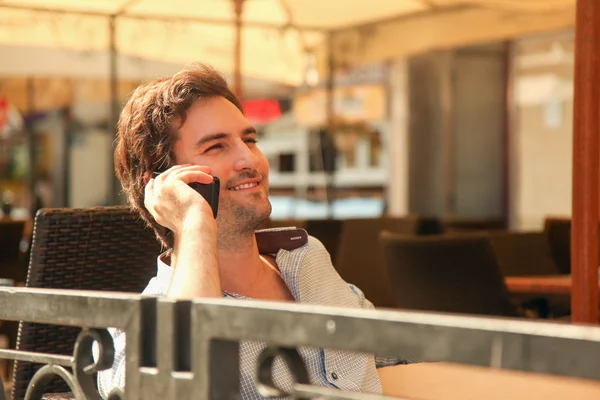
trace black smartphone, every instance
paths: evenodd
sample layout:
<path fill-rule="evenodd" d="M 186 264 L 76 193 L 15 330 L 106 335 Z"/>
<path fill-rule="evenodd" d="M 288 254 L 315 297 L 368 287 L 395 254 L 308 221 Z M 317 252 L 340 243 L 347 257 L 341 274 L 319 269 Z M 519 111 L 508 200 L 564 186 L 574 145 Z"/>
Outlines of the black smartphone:
<path fill-rule="evenodd" d="M 218 177 L 213 176 L 213 181 L 209 184 L 203 184 L 196 182 L 189 183 L 188 185 L 202 196 L 209 204 L 213 212 L 213 215 L 216 220 L 218 212 L 218 205 L 220 189 L 220 181 Z M 154 172 L 153 174 L 155 177 L 159 175 L 159 172 Z"/>
<path fill-rule="evenodd" d="M 192 182 L 188 184 L 188 185 L 200 194 L 208 202 L 212 209 L 214 218 L 216 219 L 218 211 L 218 207 L 220 188 L 220 181 L 218 177 L 213 177 L 213 181 L 209 184 L 203 184 L 196 182 Z"/>

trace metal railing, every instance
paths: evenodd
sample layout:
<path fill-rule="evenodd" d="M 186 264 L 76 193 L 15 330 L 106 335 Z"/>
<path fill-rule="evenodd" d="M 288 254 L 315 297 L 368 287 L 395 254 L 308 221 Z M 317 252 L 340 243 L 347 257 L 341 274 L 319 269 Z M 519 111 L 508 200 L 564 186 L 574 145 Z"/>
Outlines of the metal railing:
<path fill-rule="evenodd" d="M 70 387 L 76 399 L 100 399 L 94 385 L 94 373 L 112 365 L 114 355 L 112 339 L 106 328 L 117 328 L 126 332 L 126 385 L 123 391 L 115 389 L 110 400 L 165 399 L 239 399 L 239 342 L 248 340 L 264 342 L 268 345 L 259 358 L 256 370 L 258 392 L 266 396 L 288 396 L 292 398 L 379 399 L 384 397 L 310 386 L 304 364 L 296 349 L 303 346 L 339 349 L 430 361 L 444 361 L 600 380 L 600 328 L 511 319 L 487 318 L 398 311 L 376 311 L 281 303 L 219 299 L 205 299 L 189 302 L 120 293 L 18 288 L 0 288 L 0 320 L 13 320 L 83 327 L 70 356 L 0 349 L 0 358 L 46 364 L 35 374 L 28 387 L 26 399 L 40 399 L 49 380 L 55 376 L 61 377 Z M 279 389 L 270 377 L 274 356 L 283 356 L 296 382 L 291 393 Z M 95 363 L 92 355 L 92 344 L 97 342 L 101 354 Z"/>

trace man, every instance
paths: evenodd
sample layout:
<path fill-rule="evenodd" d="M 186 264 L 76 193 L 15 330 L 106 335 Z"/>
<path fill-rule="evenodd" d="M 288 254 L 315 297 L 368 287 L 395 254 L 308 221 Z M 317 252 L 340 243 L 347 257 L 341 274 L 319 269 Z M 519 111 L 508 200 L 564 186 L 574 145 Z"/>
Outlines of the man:
<path fill-rule="evenodd" d="M 320 242 L 297 231 L 291 236 L 289 231 L 254 232 L 270 216 L 271 206 L 268 198 L 269 182 L 269 164 L 257 146 L 257 133 L 244 116 L 241 105 L 220 75 L 210 67 L 198 65 L 167 79 L 157 80 L 137 89 L 127 103 L 120 117 L 115 158 L 116 171 L 131 204 L 154 230 L 168 251 L 158 258 L 158 272 L 143 293 L 180 299 L 212 297 L 282 301 L 369 309 L 373 307 L 357 288 L 344 282 L 333 268 L 329 255 Z M 308 367 L 311 383 L 345 390 L 382 393 L 376 367 L 401 363 L 397 360 L 375 360 L 374 355 L 308 348 L 298 350 Z M 254 386 L 255 361 L 265 345 L 245 342 L 240 345 L 240 367 L 242 399 L 260 398 Z M 104 397 L 112 388 L 124 385 L 124 334 L 113 331 L 117 355 L 113 369 L 99 373 L 99 389 Z M 208 203 L 189 186 L 190 182 L 211 183 L 214 175 L 220 179 L 219 211 L 216 220 Z M 275 383 L 286 391 L 291 388 L 292 380 L 287 370 L 278 366 L 274 373 Z"/>

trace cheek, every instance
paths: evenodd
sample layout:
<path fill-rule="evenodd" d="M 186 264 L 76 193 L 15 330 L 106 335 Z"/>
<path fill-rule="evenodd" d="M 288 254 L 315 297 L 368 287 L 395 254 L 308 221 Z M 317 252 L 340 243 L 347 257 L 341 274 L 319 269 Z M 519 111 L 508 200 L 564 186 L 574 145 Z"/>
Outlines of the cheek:
<path fill-rule="evenodd" d="M 262 174 L 268 174 L 270 167 L 268 159 L 261 153 L 259 155 L 259 163 L 258 168 L 259 172 L 264 173 Z"/>

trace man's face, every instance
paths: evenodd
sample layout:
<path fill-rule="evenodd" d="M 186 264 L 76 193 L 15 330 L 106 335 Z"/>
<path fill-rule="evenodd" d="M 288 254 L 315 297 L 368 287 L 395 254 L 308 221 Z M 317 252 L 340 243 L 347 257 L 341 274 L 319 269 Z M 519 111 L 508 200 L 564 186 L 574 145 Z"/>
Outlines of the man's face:
<path fill-rule="evenodd" d="M 257 228 L 268 218 L 271 212 L 271 205 L 268 199 L 269 184 L 268 179 L 269 163 L 256 145 L 256 131 L 236 106 L 221 96 L 205 99 L 199 99 L 188 110 L 185 123 L 179 130 L 179 138 L 174 145 L 174 151 L 177 164 L 188 164 L 205 165 L 211 167 L 212 174 L 221 180 L 218 217 L 219 242 L 232 239 L 231 235 L 253 232 Z"/>

